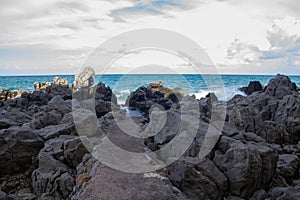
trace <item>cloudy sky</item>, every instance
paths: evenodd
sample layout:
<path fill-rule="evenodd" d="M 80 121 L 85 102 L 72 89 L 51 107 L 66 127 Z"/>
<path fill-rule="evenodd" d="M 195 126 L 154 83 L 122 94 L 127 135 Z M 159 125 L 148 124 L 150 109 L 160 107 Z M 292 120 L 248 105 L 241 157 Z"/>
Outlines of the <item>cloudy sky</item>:
<path fill-rule="evenodd" d="M 216 65 L 220 73 L 233 74 L 272 74 L 279 73 L 300 75 L 300 0 L 254 0 L 250 1 L 232 0 L 127 0 L 86 0 L 82 1 L 68 0 L 0 0 L 0 65 L 1 75 L 14 74 L 73 74 L 78 71 L 93 50 L 110 38 L 124 32 L 144 28 L 156 28 L 172 30 L 184 35 L 199 44 Z M 145 51 L 133 56 L 126 56 L 117 61 L 118 66 L 131 66 L 155 64 L 181 69 L 188 64 L 183 62 L 178 58 L 156 52 Z"/>

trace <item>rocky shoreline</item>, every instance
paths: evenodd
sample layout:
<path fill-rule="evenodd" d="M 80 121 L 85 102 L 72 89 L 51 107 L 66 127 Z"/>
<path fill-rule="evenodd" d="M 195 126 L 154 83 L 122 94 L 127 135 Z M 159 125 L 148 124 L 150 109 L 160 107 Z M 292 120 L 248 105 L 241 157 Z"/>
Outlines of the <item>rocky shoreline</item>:
<path fill-rule="evenodd" d="M 162 148 L 176 136 L 176 124 L 180 123 L 182 113 L 179 108 L 186 108 L 186 112 L 192 113 L 193 109 L 192 104 L 196 103 L 199 107 L 199 113 L 186 122 L 187 127 L 199 126 L 192 144 L 182 157 L 172 164 L 157 172 L 168 180 L 166 184 L 177 190 L 170 195 L 170 199 L 299 199 L 300 195 L 300 179 L 299 175 L 300 155 L 300 95 L 295 84 L 286 76 L 278 75 L 263 88 L 259 87 L 258 83 L 253 83 L 244 89 L 248 96 L 237 95 L 227 102 L 221 101 L 213 94 L 199 100 L 194 97 L 185 96 L 180 88 L 166 89 L 159 82 L 146 87 L 141 87 L 131 93 L 126 102 L 129 108 L 139 110 L 144 117 L 140 125 L 142 129 L 147 131 L 150 123 L 154 128 L 163 118 L 162 112 L 166 113 L 168 119 L 165 125 L 157 135 L 149 137 L 143 141 L 144 145 L 152 151 L 156 151 Z M 94 86 L 94 71 L 90 68 L 86 68 L 75 79 L 74 84 L 70 88 L 67 81 L 57 78 L 51 83 L 35 83 L 35 92 L 23 92 L 16 98 L 1 98 L 0 106 L 0 199 L 40 199 L 44 200 L 59 199 L 85 199 L 79 194 L 84 193 L 85 187 L 92 178 L 100 163 L 89 153 L 93 150 L 87 148 L 82 141 L 89 140 L 88 136 L 79 135 L 73 117 L 77 103 L 73 101 L 75 96 L 90 95 L 94 97 L 94 110 L 98 124 L 104 132 L 117 122 L 111 112 L 120 110 L 115 96 L 110 88 L 101 83 Z M 212 120 L 212 115 L 225 120 L 221 135 L 209 154 L 204 158 L 199 157 L 203 140 Z M 220 111 L 225 107 L 226 113 Z M 88 118 L 83 120 L 94 120 L 94 118 Z"/>

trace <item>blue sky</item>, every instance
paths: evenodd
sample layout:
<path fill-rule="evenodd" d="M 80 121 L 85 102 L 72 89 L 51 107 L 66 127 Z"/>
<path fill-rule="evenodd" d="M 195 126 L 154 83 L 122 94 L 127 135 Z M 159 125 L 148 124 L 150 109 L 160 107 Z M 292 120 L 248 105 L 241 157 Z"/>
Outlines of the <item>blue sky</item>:
<path fill-rule="evenodd" d="M 296 0 L 254 0 L 250 1 L 230 0 L 140 0 L 87 0 L 83 1 L 69 0 L 29 0 L 25 1 L 17 0 L 0 0 L 0 22 L 1 26 L 0 39 L 0 75 L 11 74 L 74 74 L 81 68 L 90 53 L 102 43 L 111 37 L 127 31 L 143 28 L 156 28 L 172 30 L 186 36 L 196 42 L 202 47 L 217 66 L 220 72 L 230 74 L 273 74 L 280 73 L 300 75 L 300 2 Z M 166 62 L 170 58 L 157 55 L 156 53 L 142 52 L 137 57 L 131 56 L 118 61 L 118 65 L 128 67 L 142 64 L 149 57 L 153 59 L 153 63 L 161 63 L 175 69 L 184 65 L 184 63 Z"/>

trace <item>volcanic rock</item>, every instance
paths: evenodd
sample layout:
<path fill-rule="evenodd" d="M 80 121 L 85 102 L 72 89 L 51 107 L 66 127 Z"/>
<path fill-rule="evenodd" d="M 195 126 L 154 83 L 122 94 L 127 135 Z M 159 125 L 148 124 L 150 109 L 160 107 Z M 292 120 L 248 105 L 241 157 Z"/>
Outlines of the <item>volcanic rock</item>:
<path fill-rule="evenodd" d="M 252 95 L 251 94 L 258 91 L 262 91 L 263 89 L 263 85 L 258 81 L 251 81 L 247 87 L 243 87 L 238 89 L 248 95 Z"/>
<path fill-rule="evenodd" d="M 13 174 L 25 172 L 26 170 L 30 168 L 33 162 L 34 158 L 38 155 L 39 151 L 43 148 L 44 144 L 42 139 L 30 130 L 25 130 L 19 127 L 12 127 L 5 130 L 1 130 L 0 133 L 0 176 L 9 174 Z"/>

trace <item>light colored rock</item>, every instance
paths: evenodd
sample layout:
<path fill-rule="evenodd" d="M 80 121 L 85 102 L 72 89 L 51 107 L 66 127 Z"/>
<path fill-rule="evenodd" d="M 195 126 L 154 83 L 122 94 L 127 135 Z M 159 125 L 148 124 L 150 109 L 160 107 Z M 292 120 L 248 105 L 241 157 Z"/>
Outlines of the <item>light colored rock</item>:
<path fill-rule="evenodd" d="M 162 92 L 163 90 L 163 83 L 160 81 L 152 83 L 151 82 L 148 86 L 148 88 L 152 90 L 154 92 L 159 91 L 157 92 Z"/>
<path fill-rule="evenodd" d="M 73 88 L 76 90 L 83 88 L 90 87 L 94 84 L 94 78 L 95 72 L 93 68 L 91 67 L 85 67 L 79 74 L 75 75 L 75 79 L 73 83 Z"/>
<path fill-rule="evenodd" d="M 55 78 L 54 76 L 53 83 L 54 84 L 64 86 L 69 86 L 68 81 L 67 79 L 64 79 L 58 76 L 56 76 Z"/>

